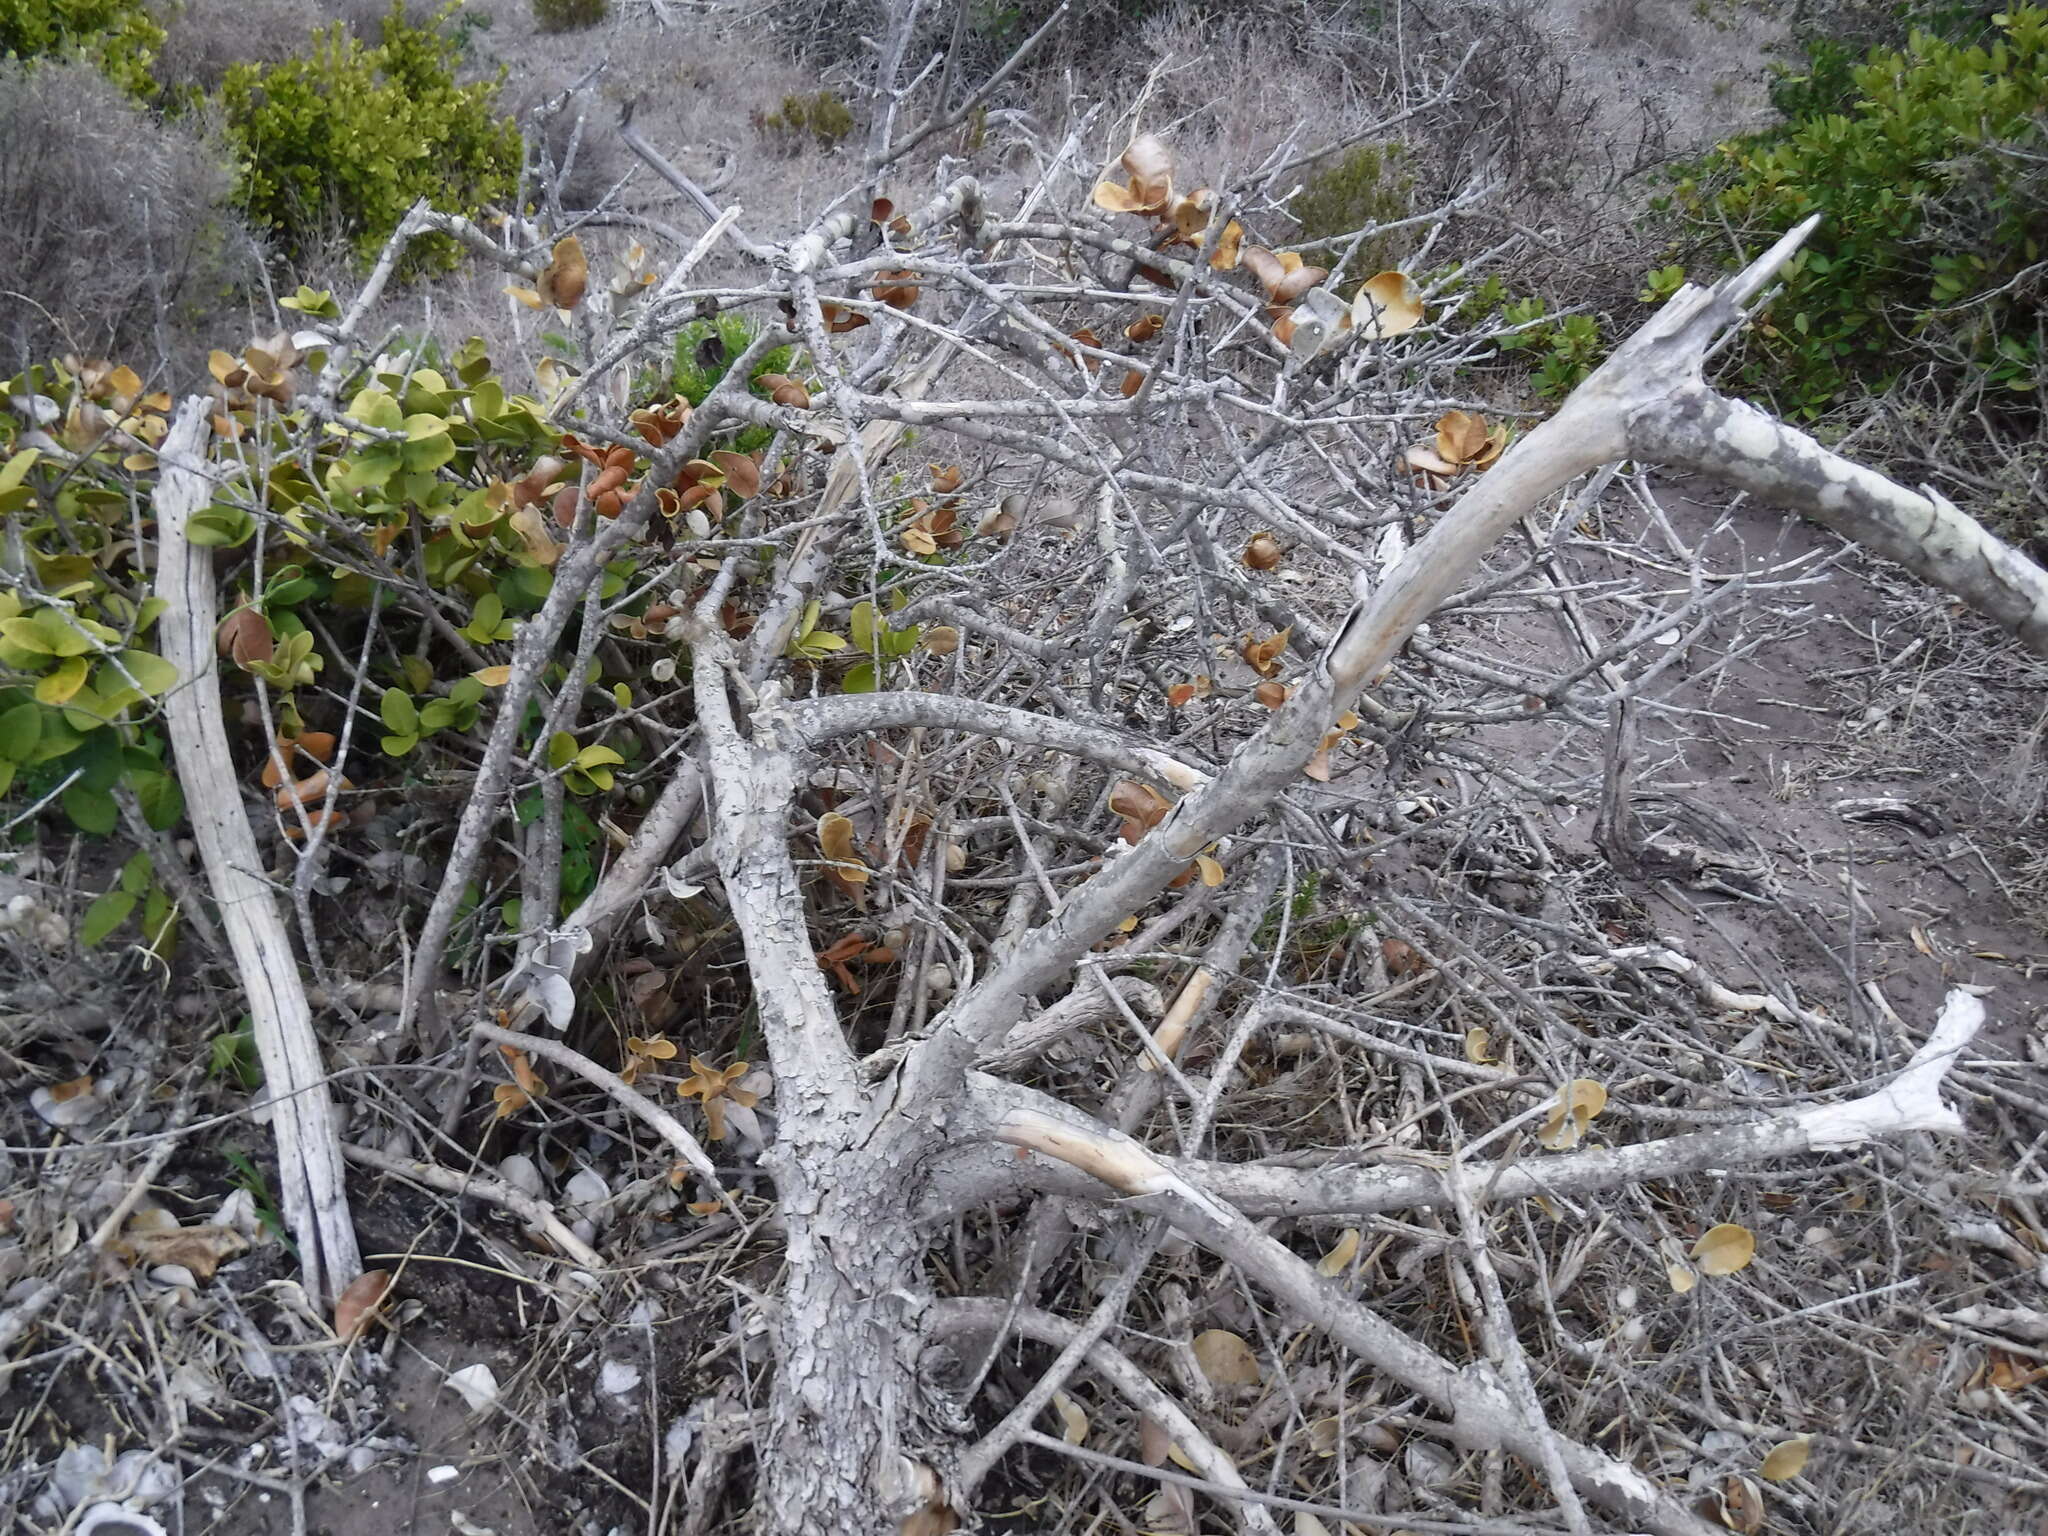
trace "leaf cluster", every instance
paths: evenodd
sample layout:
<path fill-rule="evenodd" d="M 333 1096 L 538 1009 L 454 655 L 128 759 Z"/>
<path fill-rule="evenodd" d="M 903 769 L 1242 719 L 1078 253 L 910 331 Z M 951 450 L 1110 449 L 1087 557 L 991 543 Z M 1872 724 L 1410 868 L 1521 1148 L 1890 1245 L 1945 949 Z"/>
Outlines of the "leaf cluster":
<path fill-rule="evenodd" d="M 154 91 L 150 67 L 166 35 L 140 0 L 0 0 L 0 56 L 30 61 L 42 58 L 84 56 L 129 94 L 144 98 Z"/>
<path fill-rule="evenodd" d="M 1357 146 L 1310 177 L 1289 207 L 1300 226 L 1300 240 L 1316 248 L 1304 253 L 1307 262 L 1337 271 L 1352 237 L 1406 217 L 1410 213 L 1415 176 L 1403 168 L 1403 151 L 1399 144 Z M 1396 266 L 1405 253 L 1395 235 L 1369 234 L 1348 265 L 1353 271 L 1375 271 Z"/>
<path fill-rule="evenodd" d="M 1861 389 L 1881 390 L 1909 369 L 1930 367 L 1962 387 L 1986 387 L 1995 403 L 2021 409 L 2043 381 L 2041 263 L 2048 250 L 2048 178 L 2041 159 L 2048 143 L 2048 10 L 2024 5 L 1998 16 L 1988 43 L 1964 42 L 1920 29 L 1900 49 L 1876 49 L 1847 72 L 1845 99 L 1824 100 L 1841 72 L 1805 77 L 1778 97 L 1800 113 L 1766 132 L 1721 145 L 1678 186 L 1678 204 L 1705 225 L 1733 227 L 1761 244 L 1814 212 L 1824 216 L 1812 240 L 1786 271 L 1784 288 L 1758 326 L 1739 373 L 1745 386 L 1770 395 L 1786 413 L 1813 419 Z"/>
<path fill-rule="evenodd" d="M 790 94 L 772 111 L 755 113 L 753 119 L 756 130 L 792 153 L 808 141 L 824 148 L 831 148 L 847 137 L 855 126 L 851 110 L 838 95 L 827 89 L 808 94 Z"/>
<path fill-rule="evenodd" d="M 408 21 L 402 0 L 395 0 L 376 47 L 367 47 L 339 22 L 314 36 L 310 54 L 270 66 L 239 64 L 229 71 L 220 90 L 224 121 L 237 152 L 240 202 L 293 252 L 303 252 L 327 219 L 337 220 L 362 258 L 373 257 L 413 203 L 424 196 L 442 210 L 467 212 L 512 194 L 523 154 L 517 128 L 496 114 L 497 81 L 456 84 L 459 44 L 443 30 L 453 6 L 423 26 Z M 413 244 L 411 269 L 454 266 L 460 249 L 442 239 Z"/>

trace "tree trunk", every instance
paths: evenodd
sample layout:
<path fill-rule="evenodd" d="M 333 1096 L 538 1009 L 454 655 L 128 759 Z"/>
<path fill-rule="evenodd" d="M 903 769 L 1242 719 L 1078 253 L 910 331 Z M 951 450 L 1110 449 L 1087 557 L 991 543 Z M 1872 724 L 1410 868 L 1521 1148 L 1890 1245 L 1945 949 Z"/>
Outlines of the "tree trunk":
<path fill-rule="evenodd" d="M 778 1146 L 769 1158 L 786 1227 L 787 1274 L 773 1333 L 776 1361 L 770 1427 L 760 1455 L 766 1528 L 778 1533 L 891 1531 L 933 1500 L 938 1485 L 924 1474 L 929 1447 L 909 1443 L 927 1416 L 916 1369 L 931 1295 L 921 1270 L 926 1238 L 912 1215 L 910 1169 L 870 1144 Z"/>

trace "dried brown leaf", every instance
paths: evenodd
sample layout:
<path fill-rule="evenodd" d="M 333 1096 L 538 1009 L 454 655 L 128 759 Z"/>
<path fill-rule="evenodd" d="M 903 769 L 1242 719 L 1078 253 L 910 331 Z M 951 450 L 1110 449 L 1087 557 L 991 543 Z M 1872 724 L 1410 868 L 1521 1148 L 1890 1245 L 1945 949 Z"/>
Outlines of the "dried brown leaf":
<path fill-rule="evenodd" d="M 1335 1245 L 1323 1255 L 1318 1264 L 1318 1271 L 1325 1277 L 1333 1278 L 1343 1273 L 1350 1265 L 1360 1248 L 1362 1236 L 1358 1228 L 1346 1228 Z"/>
<path fill-rule="evenodd" d="M 346 1342 L 351 1341 L 366 1328 L 381 1307 L 389 1292 L 394 1279 L 391 1273 L 383 1270 L 368 1270 L 351 1282 L 336 1299 L 333 1324 L 336 1334 Z"/>
<path fill-rule="evenodd" d="M 1270 531 L 1260 531 L 1251 538 L 1241 556 L 1242 563 L 1255 570 L 1268 571 L 1275 569 L 1282 561 L 1284 552 L 1279 542 Z"/>
<path fill-rule="evenodd" d="M 1200 1368 L 1211 1383 L 1219 1386 L 1259 1384 L 1262 1375 L 1257 1356 L 1245 1339 L 1229 1330 L 1211 1329 L 1198 1334 L 1193 1341 L 1193 1352 Z"/>
<path fill-rule="evenodd" d="M 853 824 L 849 818 L 837 812 L 829 812 L 819 818 L 817 832 L 821 850 L 827 859 L 833 861 L 835 873 L 851 884 L 865 883 L 870 875 L 855 846 Z"/>

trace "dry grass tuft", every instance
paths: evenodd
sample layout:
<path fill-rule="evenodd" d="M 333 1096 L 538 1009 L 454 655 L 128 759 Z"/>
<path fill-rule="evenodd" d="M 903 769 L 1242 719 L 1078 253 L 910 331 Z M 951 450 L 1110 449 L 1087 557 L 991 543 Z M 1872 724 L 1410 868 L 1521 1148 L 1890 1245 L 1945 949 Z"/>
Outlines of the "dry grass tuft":
<path fill-rule="evenodd" d="M 233 288 L 255 280 L 259 264 L 254 240 L 228 205 L 233 179 L 224 154 L 188 122 L 159 123 L 86 65 L 54 65 L 31 70 L 0 64 L 0 269 L 9 302 L 0 308 L 0 354 L 11 371 L 55 351 L 137 354 L 149 360 L 173 355 L 180 334 L 203 324 Z"/>

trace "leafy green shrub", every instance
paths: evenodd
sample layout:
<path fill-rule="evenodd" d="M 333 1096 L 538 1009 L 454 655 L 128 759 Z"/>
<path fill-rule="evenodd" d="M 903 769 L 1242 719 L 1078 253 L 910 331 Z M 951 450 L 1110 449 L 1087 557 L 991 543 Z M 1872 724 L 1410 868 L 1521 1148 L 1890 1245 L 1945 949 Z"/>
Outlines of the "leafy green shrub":
<path fill-rule="evenodd" d="M 1292 203 L 1291 212 L 1300 225 L 1303 243 L 1333 243 L 1303 255 L 1310 263 L 1335 269 L 1350 236 L 1370 227 L 1396 221 L 1409 215 L 1413 175 L 1401 169 L 1401 147 L 1360 145 L 1310 178 Z M 1349 263 L 1349 271 L 1372 273 L 1397 265 L 1400 253 L 1395 236 L 1369 236 Z"/>
<path fill-rule="evenodd" d="M 1740 376 L 1790 414 L 1817 417 L 1853 389 L 1882 388 L 1908 368 L 1931 370 L 1954 386 L 1987 387 L 2017 408 L 2044 382 L 2042 261 L 2048 241 L 2048 10 L 2023 5 L 2000 17 L 1990 46 L 1964 44 L 1916 31 L 1902 51 L 1877 50 L 1851 72 L 1856 98 L 1845 112 L 1819 112 L 1718 148 L 1679 189 L 1681 204 L 1712 227 L 1725 223 L 1762 243 L 1815 211 L 1825 216 L 1750 342 Z"/>
<path fill-rule="evenodd" d="M 183 799 L 164 762 L 160 737 L 153 727 L 158 701 L 177 680 L 174 667 L 149 648 L 149 632 L 164 607 L 124 556 L 133 546 L 131 500 L 105 477 L 75 472 L 38 446 L 22 446 L 19 439 L 38 425 L 71 451 L 90 448 L 114 423 L 144 442 L 159 434 L 169 396 L 146 396 L 134 371 L 100 364 L 74 368 L 59 364 L 36 367 L 0 386 L 13 411 L 0 414 L 0 517 L 9 527 L 13 578 L 0 593 L 0 797 L 22 780 L 18 793 L 50 796 L 78 830 L 104 836 L 120 821 L 116 790 L 132 792 L 147 823 L 162 831 L 182 816 Z M 127 479 L 121 464 L 151 462 L 148 455 L 104 449 L 114 480 Z"/>
<path fill-rule="evenodd" d="M 367 49 L 338 23 L 315 36 L 312 55 L 271 67 L 239 66 L 230 70 L 221 88 L 226 124 L 239 153 L 240 199 L 251 215 L 275 230 L 290 253 L 304 254 L 327 219 L 338 221 L 360 257 L 373 257 L 414 201 L 424 196 L 440 209 L 466 212 L 514 190 L 521 157 L 520 138 L 513 124 L 494 115 L 497 82 L 456 85 L 457 44 L 440 30 L 452 7 L 426 26 L 409 24 L 401 0 L 395 0 L 377 47 Z M 455 265 L 460 248 L 442 239 L 415 244 L 408 262 L 412 268 Z"/>
<path fill-rule="evenodd" d="M 506 679 L 515 620 L 542 607 L 561 555 L 556 498 L 575 495 L 582 458 L 643 468 L 689 413 L 660 375 L 645 381 L 653 401 L 634 416 L 640 451 L 584 445 L 547 423 L 540 401 L 507 391 L 478 341 L 429 362 L 419 354 L 371 368 L 343 409 L 360 430 L 296 454 L 310 427 L 296 399 L 327 358 L 276 336 L 240 353 L 213 353 L 215 500 L 189 518 L 188 537 L 215 552 L 224 592 L 218 641 L 231 720 L 266 693 L 276 744 L 303 798 L 282 791 L 268 732 L 251 732 L 238 753 L 251 779 L 276 792 L 280 833 L 300 836 L 301 822 L 344 828 L 348 809 L 321 805 L 348 707 L 358 723 L 344 787 L 396 789 L 439 771 L 469 765 Z M 155 456 L 135 446 L 162 440 L 173 401 L 122 366 L 65 363 L 40 365 L 0 384 L 0 515 L 10 535 L 10 575 L 0 599 L 0 823 L 42 818 L 97 838 L 116 834 L 128 795 L 152 828 L 169 830 L 184 811 L 157 714 L 177 675 L 150 644 L 161 605 L 149 595 L 151 555 L 137 515 L 155 489 Z M 542 761 L 577 802 L 565 812 L 560 894 L 566 909 L 594 883 L 605 841 L 595 819 L 623 805 L 646 742 L 634 731 L 635 690 L 674 680 L 668 580 L 651 579 L 669 560 L 660 545 L 624 553 L 605 568 L 604 596 L 630 595 L 581 683 L 597 708 L 567 729 L 535 708 L 522 721 L 522 754 Z M 162 954 L 176 915 L 146 857 L 132 858 L 86 911 L 80 942 L 100 943 L 132 921 Z M 700 522 L 764 491 L 759 466 L 719 440 L 682 480 Z M 332 295 L 303 289 L 281 302 L 311 317 L 339 314 Z M 552 693 L 568 685 L 574 641 L 542 679 Z M 416 604 L 428 591 L 456 626 L 427 623 Z M 668 492 L 667 542 L 686 521 L 678 494 Z M 745 326 L 725 316 L 720 326 L 744 345 Z M 522 799 L 522 819 L 539 813 L 539 794 Z M 62 458 L 41 447 L 38 432 L 64 446 Z"/>
<path fill-rule="evenodd" d="M 141 0 L 0 0 L 0 57 L 12 57 L 27 61 L 49 56 L 84 55 L 132 96 L 146 96 L 153 90 L 149 64 L 166 34 L 149 15 Z"/>
<path fill-rule="evenodd" d="M 544 33 L 554 33 L 586 29 L 605 21 L 608 11 L 608 0 L 529 0 L 536 26 Z"/>
<path fill-rule="evenodd" d="M 774 112 L 753 114 L 753 123 L 757 130 L 792 151 L 808 139 L 825 148 L 833 147 L 853 131 L 854 121 L 851 111 L 837 95 L 829 91 L 821 90 L 810 95 L 793 94 L 786 97 Z"/>
<path fill-rule="evenodd" d="M 674 341 L 670 386 L 694 406 L 701 403 L 723 378 L 732 360 L 742 354 L 758 334 L 756 326 L 742 314 L 725 313 L 709 320 L 697 321 L 679 330 Z M 790 347 L 781 347 L 767 352 L 752 370 L 754 380 L 765 374 L 788 372 L 794 353 Z"/>

